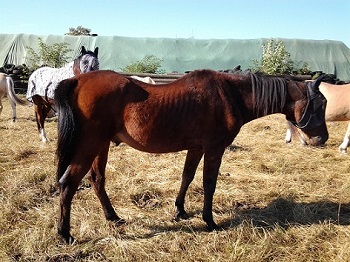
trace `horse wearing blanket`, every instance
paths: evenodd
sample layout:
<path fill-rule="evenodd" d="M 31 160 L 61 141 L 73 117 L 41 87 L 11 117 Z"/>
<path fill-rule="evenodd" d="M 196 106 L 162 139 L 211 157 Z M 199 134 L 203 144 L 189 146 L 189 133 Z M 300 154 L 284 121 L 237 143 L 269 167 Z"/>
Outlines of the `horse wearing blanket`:
<path fill-rule="evenodd" d="M 43 142 L 47 142 L 46 131 L 45 133 L 44 124 L 45 120 L 49 113 L 54 107 L 54 92 L 57 87 L 59 82 L 65 79 L 84 73 L 97 70 L 99 69 L 98 52 L 98 47 L 95 48 L 94 52 L 86 50 L 84 46 L 82 46 L 81 55 L 71 62 L 61 68 L 42 67 L 32 73 L 28 81 L 28 88 L 26 96 L 27 100 L 34 103 L 35 115 L 40 138 Z"/>

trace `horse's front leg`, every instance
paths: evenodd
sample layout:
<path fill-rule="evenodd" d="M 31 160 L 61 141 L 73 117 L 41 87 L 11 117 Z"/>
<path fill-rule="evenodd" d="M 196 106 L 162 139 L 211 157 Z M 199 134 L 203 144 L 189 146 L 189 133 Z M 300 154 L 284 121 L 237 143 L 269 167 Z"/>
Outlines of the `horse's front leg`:
<path fill-rule="evenodd" d="M 2 100 L 1 102 L 2 98 L 0 95 L 0 116 L 1 114 L 3 109 L 2 102 Z"/>
<path fill-rule="evenodd" d="M 224 152 L 224 148 L 223 150 L 212 152 L 206 152 L 204 158 L 203 182 L 204 193 L 204 197 L 203 216 L 202 214 L 203 220 L 207 223 L 207 227 L 209 231 L 216 230 L 218 227 L 213 219 L 212 208 L 213 196 L 215 191 L 219 169 L 221 164 L 222 158 Z"/>
<path fill-rule="evenodd" d="M 177 222 L 181 219 L 188 219 L 188 215 L 184 209 L 185 197 L 187 190 L 195 175 L 196 170 L 201 159 L 203 155 L 203 151 L 201 150 L 189 150 L 187 154 L 183 172 L 181 186 L 177 197 L 175 203 L 176 208 L 176 212 L 174 218 Z"/>
<path fill-rule="evenodd" d="M 285 140 L 286 143 L 290 143 L 292 141 L 292 137 L 293 131 L 292 131 L 294 127 L 292 123 L 289 121 L 287 121 L 286 126 L 287 124 L 287 129 L 286 133 Z"/>
<path fill-rule="evenodd" d="M 105 216 L 107 220 L 115 221 L 115 223 L 119 225 L 125 223 L 125 220 L 120 218 L 116 213 L 105 190 L 105 170 L 108 157 L 109 142 L 95 159 L 89 173 L 88 178 L 95 192 L 101 203 Z"/>
<path fill-rule="evenodd" d="M 339 147 L 339 151 L 342 153 L 346 154 L 347 152 L 347 147 L 349 146 L 350 138 L 350 124 L 349 122 L 347 129 L 347 130 L 344 136 L 343 141 Z"/>

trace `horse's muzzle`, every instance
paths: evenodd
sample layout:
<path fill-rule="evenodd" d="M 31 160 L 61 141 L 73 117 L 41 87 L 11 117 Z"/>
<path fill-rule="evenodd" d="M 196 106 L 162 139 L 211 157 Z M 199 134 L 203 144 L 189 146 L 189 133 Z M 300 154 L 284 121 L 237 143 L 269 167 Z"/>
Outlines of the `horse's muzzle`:
<path fill-rule="evenodd" d="M 325 136 L 318 136 L 312 137 L 309 139 L 309 143 L 307 144 L 310 144 L 312 146 L 321 146 L 325 144 L 328 139 L 328 135 L 323 135 Z"/>

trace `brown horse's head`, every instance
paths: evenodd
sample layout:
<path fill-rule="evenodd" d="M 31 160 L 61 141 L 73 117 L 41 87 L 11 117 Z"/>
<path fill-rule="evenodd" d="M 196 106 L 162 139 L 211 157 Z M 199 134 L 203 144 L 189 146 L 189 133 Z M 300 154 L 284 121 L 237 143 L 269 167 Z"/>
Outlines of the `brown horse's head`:
<path fill-rule="evenodd" d="M 328 132 L 327 127 L 325 121 L 325 116 L 326 100 L 322 93 L 319 90 L 319 86 L 322 78 L 320 78 L 313 82 L 306 82 L 302 83 L 304 86 L 306 97 L 296 101 L 293 107 L 293 111 L 292 116 L 287 116 L 287 120 L 289 120 L 294 126 L 298 128 L 303 142 L 305 144 L 316 146 L 323 145 L 328 139 Z"/>
<path fill-rule="evenodd" d="M 87 72 L 99 70 L 98 50 L 98 47 L 95 48 L 94 52 L 90 51 L 87 51 L 84 46 L 82 46 L 81 55 L 74 60 L 73 71 L 76 76 L 83 73 L 87 73 Z"/>

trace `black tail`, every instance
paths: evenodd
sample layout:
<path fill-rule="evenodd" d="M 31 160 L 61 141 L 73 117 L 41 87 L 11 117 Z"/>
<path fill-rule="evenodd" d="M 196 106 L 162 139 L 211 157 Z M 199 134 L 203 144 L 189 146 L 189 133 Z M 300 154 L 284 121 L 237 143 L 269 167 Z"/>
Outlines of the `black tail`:
<path fill-rule="evenodd" d="M 78 82 L 76 78 L 70 78 L 72 79 L 67 79 L 60 82 L 55 91 L 54 98 L 58 113 L 58 136 L 56 153 L 57 161 L 57 182 L 61 178 L 70 164 L 75 150 L 75 145 L 77 136 L 79 131 L 78 128 L 71 103 L 71 96 Z"/>

